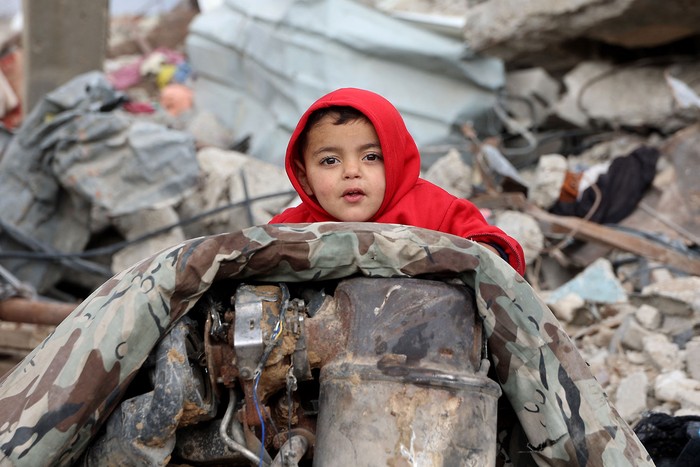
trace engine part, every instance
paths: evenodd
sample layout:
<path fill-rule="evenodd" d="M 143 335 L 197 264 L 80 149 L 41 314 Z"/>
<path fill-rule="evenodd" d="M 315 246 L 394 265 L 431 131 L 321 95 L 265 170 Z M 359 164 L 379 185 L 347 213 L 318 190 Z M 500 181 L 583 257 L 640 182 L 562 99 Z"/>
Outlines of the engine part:
<path fill-rule="evenodd" d="M 488 365 L 481 364 L 481 332 L 474 311 L 474 300 L 464 287 L 416 279 L 377 279 L 357 278 L 340 283 L 336 291 L 337 307 L 353 317 L 347 350 L 321 369 L 319 409 L 314 465 L 361 465 L 490 466 L 495 465 L 497 400 L 501 393 L 500 387 L 485 375 Z"/>
<path fill-rule="evenodd" d="M 83 457 L 85 466 L 111 465 L 136 466 L 147 465 L 164 465 L 175 446 L 175 435 L 177 428 L 195 424 L 213 418 L 217 407 L 207 378 L 199 368 L 199 359 L 205 352 L 194 322 L 185 316 L 161 341 L 155 353 L 155 365 L 151 373 L 153 390 L 123 401 L 108 420 L 105 434 L 97 439 Z"/>
<path fill-rule="evenodd" d="M 485 375 L 489 365 L 484 353 L 481 323 L 476 315 L 473 295 L 468 288 L 439 281 L 413 278 L 369 278 L 355 277 L 331 285 L 332 294 L 297 288 L 282 284 L 242 284 L 217 299 L 203 297 L 201 310 L 188 314 L 199 321 L 205 348 L 192 352 L 197 346 L 190 343 L 186 353 L 201 364 L 204 372 L 197 388 L 207 388 L 211 399 L 228 404 L 224 414 L 214 415 L 213 404 L 189 404 L 192 370 L 165 357 L 183 354 L 183 342 L 190 342 L 197 324 L 186 317 L 157 348 L 153 391 L 125 400 L 107 424 L 107 433 L 90 450 L 89 459 L 134 465 L 138 463 L 161 464 L 171 452 L 175 461 L 191 465 L 275 466 L 380 465 L 451 465 L 492 466 L 496 458 L 496 407 L 501 388 Z M 179 416 L 177 410 L 192 413 L 192 406 L 208 417 Z M 223 306 L 227 300 L 233 309 Z"/>

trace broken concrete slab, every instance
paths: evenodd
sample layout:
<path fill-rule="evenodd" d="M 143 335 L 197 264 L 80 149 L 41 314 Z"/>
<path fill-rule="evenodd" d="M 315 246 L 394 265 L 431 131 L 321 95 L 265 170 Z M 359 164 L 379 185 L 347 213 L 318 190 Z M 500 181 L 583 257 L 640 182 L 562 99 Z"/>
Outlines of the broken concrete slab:
<path fill-rule="evenodd" d="M 585 312 L 586 308 L 586 301 L 575 292 L 571 292 L 553 302 L 548 304 L 550 308 L 558 319 L 565 323 L 572 323 L 581 312 Z"/>
<path fill-rule="evenodd" d="M 695 337 L 686 344 L 685 351 L 685 369 L 689 376 L 695 380 L 700 380 L 700 338 Z"/>
<path fill-rule="evenodd" d="M 644 354 L 648 356 L 649 361 L 660 371 L 682 370 L 684 367 L 684 361 L 678 345 L 670 341 L 666 335 L 658 333 L 654 333 L 644 338 L 642 342 Z"/>
<path fill-rule="evenodd" d="M 642 290 L 642 296 L 650 299 L 656 297 L 660 300 L 665 299 L 665 303 L 672 302 L 678 303 L 679 307 L 663 306 L 664 314 L 680 314 L 688 316 L 693 313 L 700 313 L 700 277 L 696 276 L 674 278 L 663 282 L 651 284 Z"/>
<path fill-rule="evenodd" d="M 502 229 L 503 231 L 517 240 L 523 248 L 526 264 L 530 265 L 539 257 L 544 247 L 544 236 L 540 227 L 536 220 L 527 214 L 511 210 L 499 212 L 495 217 L 493 224 Z"/>
<path fill-rule="evenodd" d="M 623 126 L 640 128 L 647 127 L 657 128 L 664 133 L 668 134 L 683 128 L 694 121 L 694 116 L 678 108 L 665 78 L 666 66 L 640 65 L 621 66 L 606 62 L 587 61 L 579 64 L 563 77 L 567 92 L 555 106 L 555 113 L 564 120 L 580 127 L 605 124 L 615 128 Z M 700 74 L 700 65 L 685 64 L 679 72 L 686 81 L 695 82 Z M 694 88 L 700 89 L 700 84 L 695 84 Z"/>
<path fill-rule="evenodd" d="M 661 150 L 674 169 L 673 178 L 671 182 L 662 186 L 663 192 L 655 211 L 663 213 L 665 218 L 670 219 L 672 228 L 688 241 L 699 244 L 700 240 L 700 185 L 698 181 L 700 177 L 700 124 L 695 123 L 677 132 L 662 145 Z"/>
<path fill-rule="evenodd" d="M 562 186 L 564 183 L 568 169 L 568 163 L 566 158 L 559 154 L 548 154 L 540 156 L 538 160 L 533 180 L 529 187 L 527 198 L 536 205 L 544 209 L 550 208 L 560 197 Z"/>
<path fill-rule="evenodd" d="M 472 195 L 472 168 L 464 162 L 459 151 L 452 147 L 445 155 L 437 159 L 424 174 L 425 179 L 439 186 L 455 196 L 467 199 Z"/>
<path fill-rule="evenodd" d="M 647 329 L 652 330 L 656 330 L 660 328 L 663 322 L 663 315 L 659 309 L 648 304 L 644 303 L 635 312 L 635 317 L 639 323 Z"/>
<path fill-rule="evenodd" d="M 620 383 L 615 394 L 615 406 L 620 414 L 627 422 L 631 422 L 639 418 L 648 409 L 647 404 L 647 393 L 649 389 L 649 380 L 646 374 L 642 371 L 637 371 L 623 378 Z"/>
<path fill-rule="evenodd" d="M 552 68 L 568 67 L 582 59 L 578 54 L 587 42 L 593 44 L 602 43 L 631 48 L 653 47 L 695 35 L 700 32 L 700 7 L 683 0 L 666 1 L 662 9 L 654 0 L 580 0 L 564 2 L 553 0 L 531 0 L 527 2 L 519 2 L 515 0 L 490 0 L 478 4 L 467 10 L 463 37 L 476 51 L 499 57 L 510 62 Z M 579 48 L 569 48 L 568 43 L 575 38 Z"/>
<path fill-rule="evenodd" d="M 686 373 L 680 370 L 674 370 L 662 373 L 655 379 L 654 387 L 655 397 L 661 401 L 672 402 L 678 404 L 681 408 L 691 410 L 698 414 L 700 410 L 700 382 L 688 377 Z"/>
<path fill-rule="evenodd" d="M 506 81 L 505 90 L 507 94 L 506 105 L 509 112 L 527 128 L 538 127 L 551 115 L 552 109 L 560 97 L 561 84 L 542 68 L 538 67 L 511 71 L 506 74 Z"/>
<path fill-rule="evenodd" d="M 627 295 L 613 271 L 611 263 L 606 258 L 600 258 L 570 281 L 548 294 L 546 300 L 546 304 L 554 303 L 571 293 L 575 293 L 585 300 L 592 303 L 608 303 L 613 304 L 627 301 Z"/>
<path fill-rule="evenodd" d="M 204 147 L 197 152 L 197 159 L 201 170 L 196 189 L 176 208 L 182 220 L 198 217 L 207 212 L 211 213 L 197 222 L 183 226 L 185 234 L 189 237 L 235 231 L 248 227 L 267 223 L 272 217 L 283 209 L 296 194 L 282 167 L 262 161 L 246 154 L 213 147 Z"/>
<path fill-rule="evenodd" d="M 176 226 L 180 219 L 172 206 L 166 206 L 161 208 L 147 209 L 113 218 L 113 223 L 115 227 L 124 237 L 128 241 L 134 242 L 113 255 L 111 267 L 115 272 L 124 270 L 139 261 L 152 255 L 165 248 L 179 243 L 185 240 L 185 236 L 181 227 L 174 227 L 156 236 L 137 241 L 140 237 L 167 227 Z"/>

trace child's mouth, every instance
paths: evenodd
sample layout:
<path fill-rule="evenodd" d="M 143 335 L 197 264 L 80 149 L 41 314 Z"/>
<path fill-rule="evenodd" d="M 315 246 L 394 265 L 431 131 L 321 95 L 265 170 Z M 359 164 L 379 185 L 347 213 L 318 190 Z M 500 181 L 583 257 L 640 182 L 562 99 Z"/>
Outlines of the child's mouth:
<path fill-rule="evenodd" d="M 343 197 L 346 201 L 351 202 L 356 202 L 363 198 L 364 197 L 364 193 L 360 190 L 349 190 L 343 193 Z"/>

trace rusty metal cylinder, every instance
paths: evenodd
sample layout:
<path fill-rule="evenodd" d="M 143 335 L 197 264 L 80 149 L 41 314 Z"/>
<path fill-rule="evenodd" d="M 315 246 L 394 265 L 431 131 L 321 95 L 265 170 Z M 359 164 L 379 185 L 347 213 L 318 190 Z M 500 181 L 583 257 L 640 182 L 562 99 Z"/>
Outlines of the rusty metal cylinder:
<path fill-rule="evenodd" d="M 319 411 L 314 466 L 350 465 L 491 466 L 495 465 L 497 401 L 501 393 L 499 385 L 485 375 L 481 366 L 481 326 L 477 317 L 473 295 L 466 287 L 419 279 L 376 279 L 355 278 L 341 283 L 335 291 L 339 309 L 351 316 L 347 351 L 322 368 L 320 378 Z"/>

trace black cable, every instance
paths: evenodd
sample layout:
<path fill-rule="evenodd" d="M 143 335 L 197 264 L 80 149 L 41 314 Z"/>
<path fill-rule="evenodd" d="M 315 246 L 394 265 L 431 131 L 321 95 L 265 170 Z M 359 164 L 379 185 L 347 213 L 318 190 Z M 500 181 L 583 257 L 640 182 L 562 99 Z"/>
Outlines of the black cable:
<path fill-rule="evenodd" d="M 245 206 L 249 225 L 254 225 L 254 218 L 253 214 L 247 186 L 246 176 L 242 170 L 240 173 L 242 184 L 242 186 L 244 193 Z"/>
<path fill-rule="evenodd" d="M 691 257 L 691 259 L 696 258 L 700 258 L 700 256 L 696 250 L 688 247 L 680 241 L 670 239 L 666 236 L 655 233 L 642 231 L 638 229 L 618 224 L 602 224 L 605 226 L 643 238 L 662 245 L 680 253 L 685 254 Z"/>
<path fill-rule="evenodd" d="M 25 259 L 48 260 L 76 260 L 112 254 L 126 247 L 166 233 L 174 228 L 190 224 L 217 213 L 245 205 L 249 205 L 253 202 L 281 196 L 297 195 L 295 191 L 285 191 L 246 199 L 242 201 L 231 203 L 214 208 L 184 220 L 179 221 L 144 234 L 133 239 L 115 243 L 111 245 L 84 251 L 68 253 L 55 251 L 51 248 L 15 230 L 5 223 L 0 218 L 0 227 L 11 235 L 17 241 L 29 247 L 35 251 L 0 251 L 0 259 Z M 14 234 L 19 234 L 23 238 L 16 238 Z M 109 276 L 113 275 L 110 271 Z"/>
<path fill-rule="evenodd" d="M 55 261 L 67 267 L 99 275 L 103 277 L 111 277 L 113 274 L 111 270 L 99 264 L 81 259 L 80 258 L 58 252 L 51 247 L 26 235 L 13 226 L 5 222 L 0 219 L 0 233 L 4 232 L 15 241 L 33 250 L 32 252 L 16 252 L 21 254 L 13 256 L 11 252 L 0 251 L 0 259 L 5 258 L 30 259 L 42 259 Z"/>

